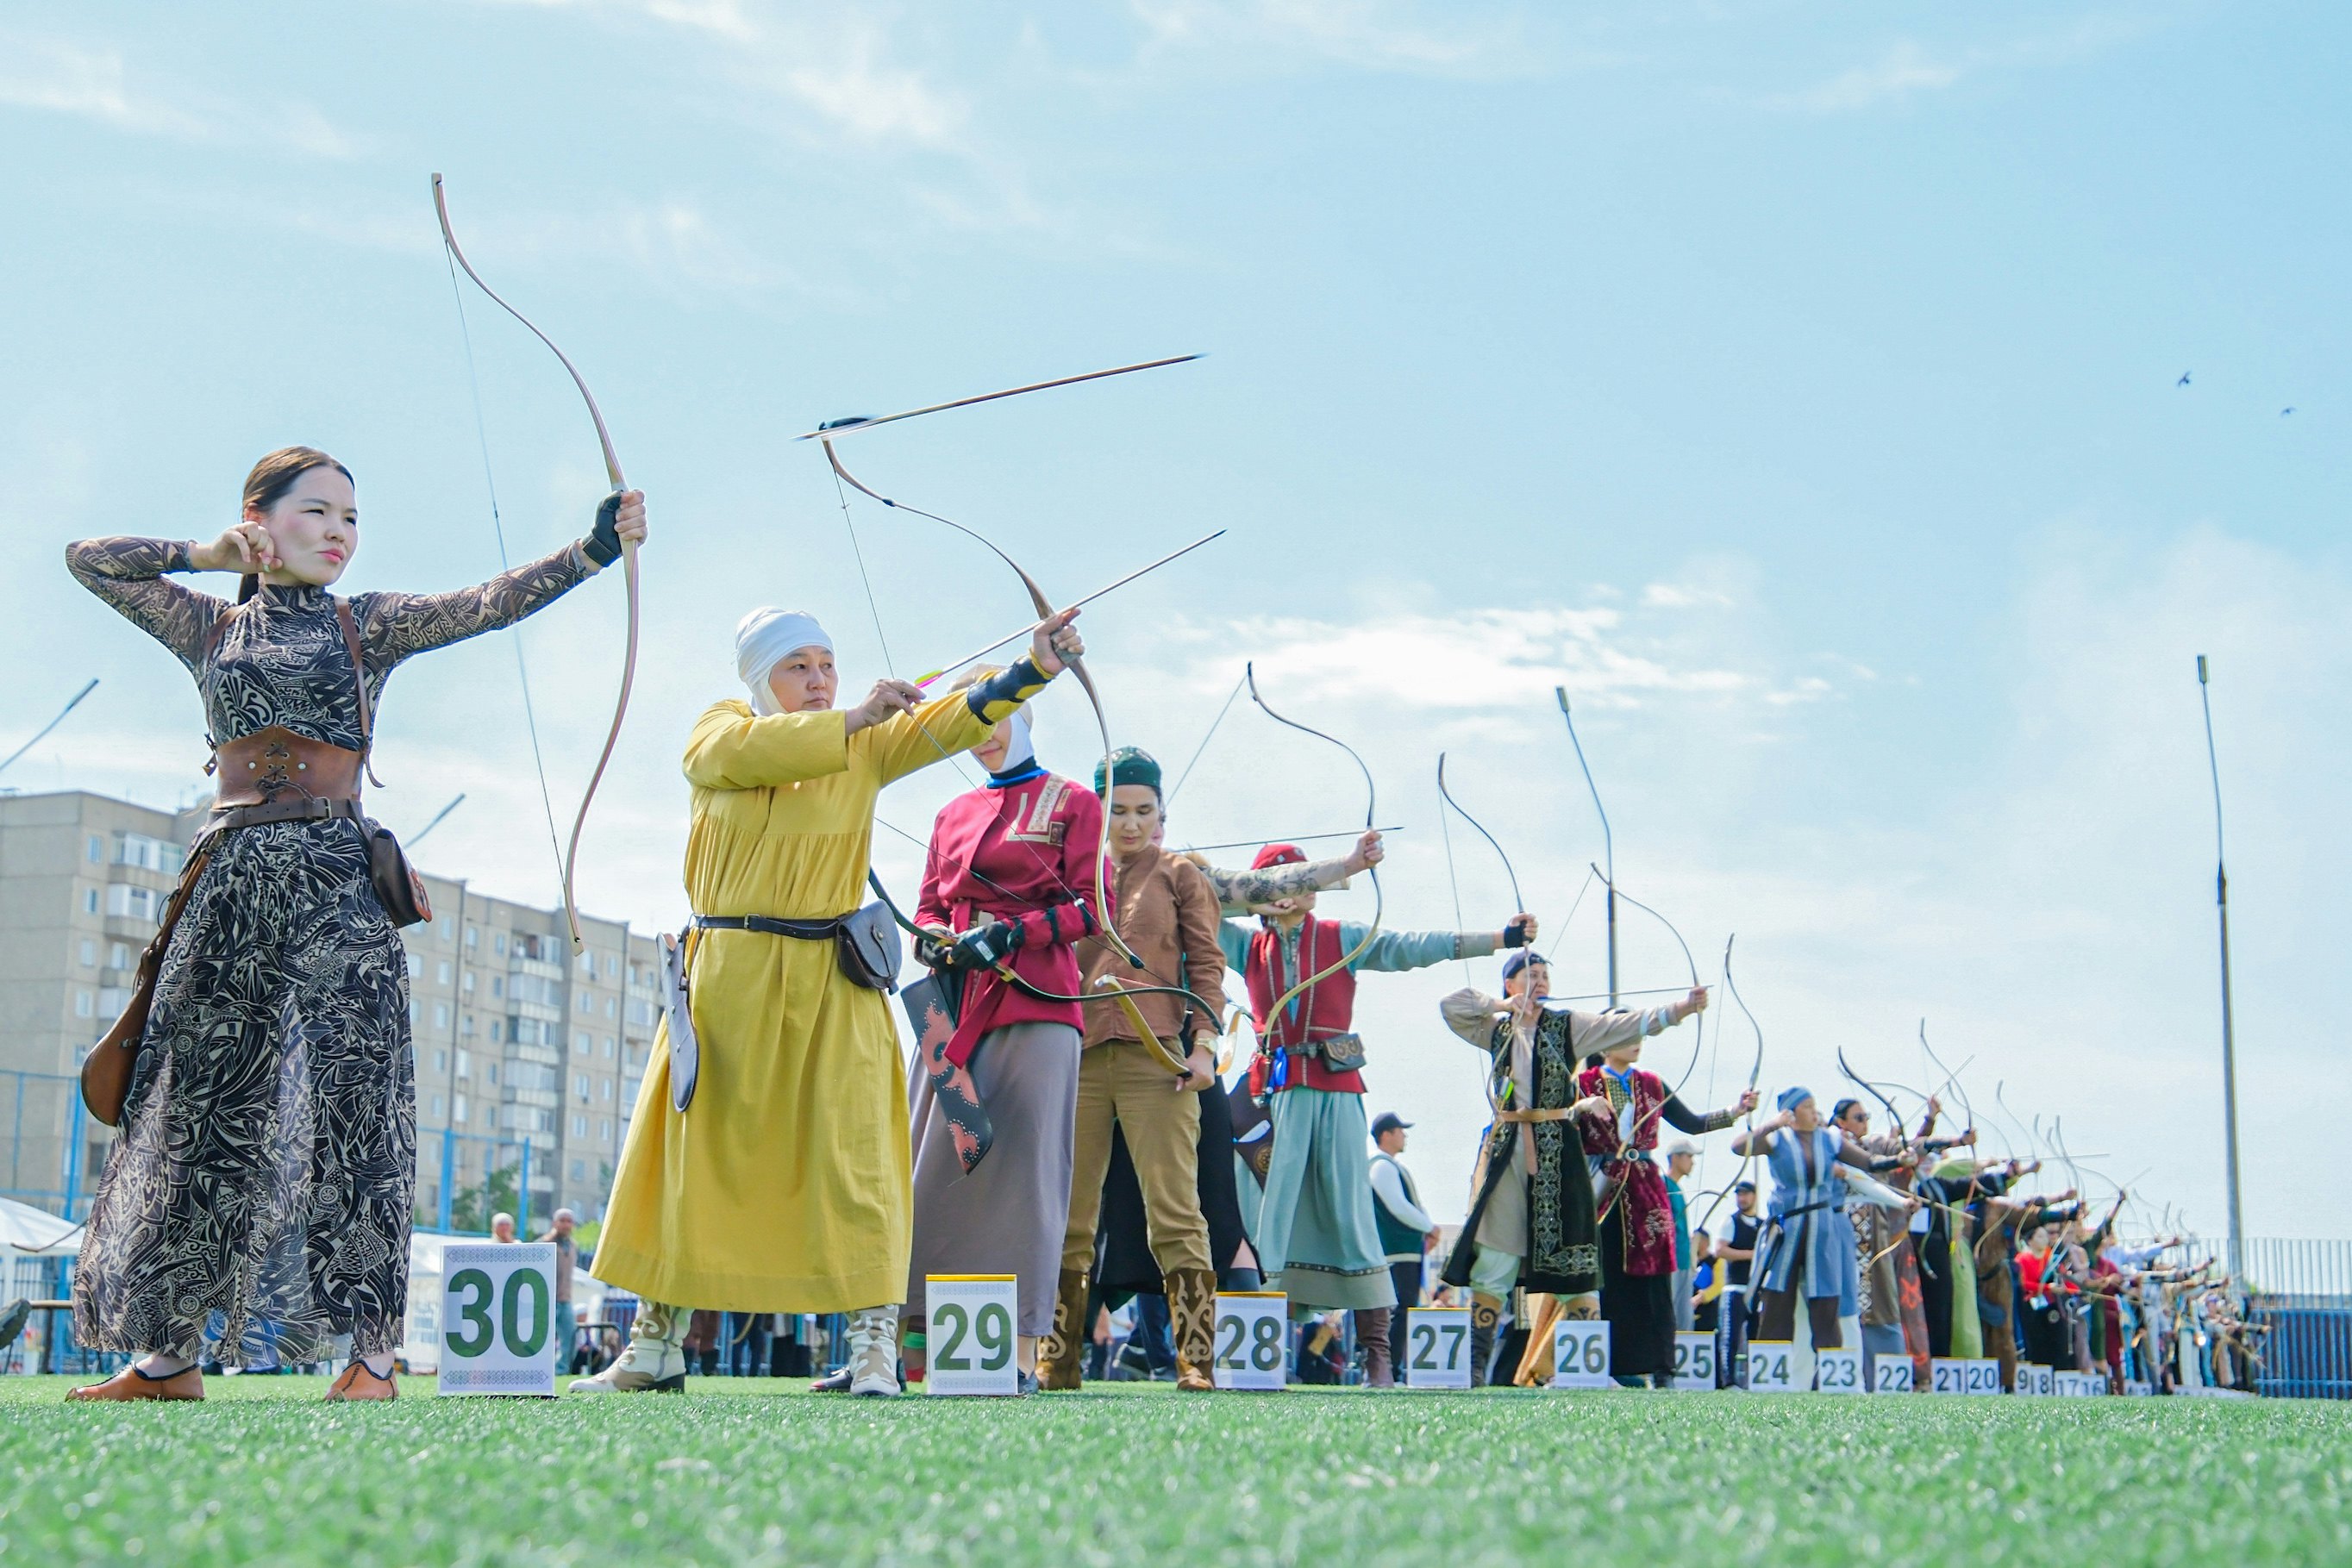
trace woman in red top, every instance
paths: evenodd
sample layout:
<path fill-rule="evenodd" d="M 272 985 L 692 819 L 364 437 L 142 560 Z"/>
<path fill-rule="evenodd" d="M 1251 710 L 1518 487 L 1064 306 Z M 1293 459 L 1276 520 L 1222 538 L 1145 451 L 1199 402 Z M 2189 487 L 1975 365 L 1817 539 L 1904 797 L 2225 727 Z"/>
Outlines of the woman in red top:
<path fill-rule="evenodd" d="M 1073 1142 L 1084 1019 L 1076 998 L 1082 979 L 1074 945 L 1095 933 L 1102 803 L 1086 787 L 1045 770 L 1034 758 L 1026 706 L 1007 716 L 971 755 L 990 771 L 984 785 L 948 803 L 935 820 L 916 924 L 937 937 L 919 943 L 918 957 L 961 976 L 958 1024 L 946 1055 L 966 1072 L 994 1134 L 986 1153 L 970 1171 L 928 1074 L 913 1074 L 914 1218 L 906 1320 L 909 1367 L 916 1365 L 929 1274 L 1015 1272 L 1018 1276 L 1017 1359 L 1023 1393 L 1034 1389 L 1037 1340 L 1051 1332 L 1074 1164 Z M 1026 984 L 1008 984 L 1000 966 Z"/>

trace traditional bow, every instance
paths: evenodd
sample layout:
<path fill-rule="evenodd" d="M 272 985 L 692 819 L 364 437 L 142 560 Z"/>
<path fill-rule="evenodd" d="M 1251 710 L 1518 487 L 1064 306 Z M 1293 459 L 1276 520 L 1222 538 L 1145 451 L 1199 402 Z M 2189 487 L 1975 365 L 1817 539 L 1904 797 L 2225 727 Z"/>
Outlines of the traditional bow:
<path fill-rule="evenodd" d="M 1691 989 L 1695 991 L 1703 988 L 1691 951 L 1674 924 L 1656 910 L 1618 889 L 1597 863 L 1588 862 L 1592 874 L 1600 879 L 1613 897 L 1628 904 L 1656 920 L 1667 929 L 1683 953 L 1690 976 Z M 1693 1051 L 1690 1061 L 1670 1092 L 1677 1095 L 1697 1065 L 1705 1040 L 1705 1015 L 1703 1011 L 1697 1015 Z"/>
<path fill-rule="evenodd" d="M 1736 933 L 1727 940 L 1723 964 L 1723 978 L 1725 989 L 1748 1020 L 1756 1037 L 1756 1048 L 1747 1082 L 1747 1090 L 1753 1092 L 1759 1083 L 1763 1055 L 1763 1036 L 1760 1024 L 1738 990 L 1732 968 L 1732 953 Z M 1719 1190 L 1695 1228 L 1704 1229 L 1723 1201 L 1736 1187 L 1756 1155 L 1755 1129 L 1755 1108 L 1752 1104 L 1748 1112 L 1747 1149 L 1731 1182 Z"/>
<path fill-rule="evenodd" d="M 636 541 L 624 536 L 621 541 L 626 593 L 627 624 L 624 666 L 610 726 L 572 824 L 562 864 L 562 889 L 568 930 L 575 956 L 583 946 L 574 890 L 577 853 L 586 818 L 616 743 L 627 709 L 633 685 L 640 632 L 639 570 Z M 548 335 L 488 286 L 467 259 L 454 234 L 445 198 L 442 174 L 432 174 L 433 197 L 446 253 L 486 296 L 530 331 L 560 361 L 584 402 L 595 431 L 613 495 L 628 488 L 600 408 L 578 370 Z"/>
<path fill-rule="evenodd" d="M 1067 384 L 1183 362 L 1198 356 L 1181 356 L 1048 381 L 878 417 L 833 421 L 801 439 L 817 439 L 835 476 L 884 507 L 922 517 L 955 530 L 988 549 L 1017 576 L 1041 622 L 1057 613 L 1054 605 L 1036 580 L 998 544 L 968 525 L 885 496 L 850 472 L 838 455 L 835 439 L 851 431 Z M 1146 969 L 1144 962 L 1118 932 L 1110 912 L 1110 815 L 1106 800 L 1097 844 L 1095 898 L 1097 936 L 1133 967 Z M 1066 654 L 1063 661 L 1083 688 L 1097 723 L 1107 774 L 1113 747 L 1099 692 L 1081 657 Z M 1139 1043 L 1165 1060 L 1167 1056 L 1125 987 L 1104 987 L 1138 1034 Z M 1049 998 L 1003 966 L 1000 970 L 1008 982 L 1043 999 L 1074 1001 L 1098 1000 L 1102 998 Z M 946 755 L 926 728 L 925 736 Z M 1182 988 L 1156 987 L 1148 990 Z"/>
<path fill-rule="evenodd" d="M 1358 945 L 1323 970 L 1303 978 L 1285 992 L 1266 1009 L 1261 1027 L 1269 1031 L 1276 1028 L 1286 1004 L 1322 980 L 1352 964 L 1369 946 L 1379 932 L 1384 910 L 1384 895 L 1377 865 L 1367 868 L 1376 899 L 1372 920 Z M 1356 764 L 1367 785 L 1366 830 L 1370 831 L 1378 821 L 1376 787 L 1367 764 L 1356 750 L 1333 736 L 1282 716 L 1266 703 L 1256 686 L 1253 663 L 1245 664 L 1244 682 L 1253 702 L 1276 722 L 1340 747 Z"/>

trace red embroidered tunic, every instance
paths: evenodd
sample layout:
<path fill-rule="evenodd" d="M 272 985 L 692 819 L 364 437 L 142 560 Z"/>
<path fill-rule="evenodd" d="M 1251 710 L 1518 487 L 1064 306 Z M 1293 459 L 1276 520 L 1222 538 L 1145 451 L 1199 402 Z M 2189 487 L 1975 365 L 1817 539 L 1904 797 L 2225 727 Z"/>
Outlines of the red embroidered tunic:
<path fill-rule="evenodd" d="M 1657 1147 L 1659 1120 L 1682 1108 L 1656 1074 L 1639 1068 L 1629 1069 L 1622 1078 L 1601 1066 L 1580 1071 L 1576 1081 L 1578 1098 L 1600 1096 L 1610 1100 L 1617 1114 L 1608 1117 L 1588 1114 L 1580 1120 L 1587 1155 L 1607 1159 L 1623 1239 L 1622 1267 L 1628 1276 L 1672 1275 L 1675 1267 L 1675 1227 L 1663 1174 L 1647 1153 Z M 1702 1131 L 1709 1119 L 1691 1118 L 1685 1113 L 1674 1118 L 1686 1131 Z M 1620 1128 L 1628 1128 L 1630 1135 L 1621 1139 Z"/>
<path fill-rule="evenodd" d="M 949 802 L 935 818 L 916 922 L 959 933 L 998 919 L 1020 924 L 1024 941 L 1010 958 L 1013 971 L 1042 990 L 1076 996 L 1082 977 L 1073 945 L 1096 931 L 1095 894 L 1103 808 L 1096 796 L 1066 779 L 1041 771 L 1014 784 L 977 789 Z M 1086 1020 L 1078 1004 L 1044 1001 L 1009 987 L 992 971 L 971 976 L 965 989 L 961 1019 L 947 1054 L 961 1066 L 986 1031 L 1023 1022 L 1055 1022 L 1082 1030 Z"/>
<path fill-rule="evenodd" d="M 1285 965 L 1283 934 L 1268 924 L 1250 936 L 1243 967 L 1255 1026 L 1265 1047 L 1276 1048 L 1329 1039 L 1350 1031 L 1357 977 L 1344 965 L 1312 986 L 1284 1009 L 1281 1019 L 1270 1020 L 1267 1016 L 1276 999 L 1303 978 L 1339 964 L 1349 945 L 1339 922 L 1309 916 L 1302 923 L 1294 964 Z M 1319 1057 L 1293 1056 L 1284 1089 L 1303 1088 L 1360 1094 L 1366 1091 L 1360 1071 L 1335 1071 Z M 1266 1094 L 1272 1060 L 1265 1049 L 1252 1061 L 1249 1082 L 1252 1094 Z"/>

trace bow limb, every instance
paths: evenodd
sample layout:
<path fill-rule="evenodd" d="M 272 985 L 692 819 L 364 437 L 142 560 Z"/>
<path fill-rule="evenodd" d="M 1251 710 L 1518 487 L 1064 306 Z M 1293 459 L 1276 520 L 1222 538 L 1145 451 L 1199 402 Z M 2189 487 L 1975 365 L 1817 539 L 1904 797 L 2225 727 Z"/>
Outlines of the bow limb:
<path fill-rule="evenodd" d="M 821 445 L 835 474 L 861 493 L 892 509 L 905 511 L 941 524 L 971 538 L 997 557 L 1020 580 L 1041 622 L 1055 614 L 1054 604 L 1034 579 L 1000 546 L 978 531 L 953 519 L 896 501 L 869 486 L 845 467 L 831 439 L 821 439 Z M 1108 900 L 1111 883 L 1109 846 L 1110 816 L 1106 799 L 1096 852 L 1096 910 L 1099 935 L 1111 948 L 1136 968 L 1144 968 L 1144 963 L 1115 928 Z M 1094 712 L 1102 746 L 1107 782 L 1111 747 L 1105 711 L 1098 690 L 1081 657 L 1065 654 L 1062 663 L 1076 678 Z"/>
<path fill-rule="evenodd" d="M 1928 1040 L 1926 1019 L 1922 1018 L 1919 1028 L 1919 1039 L 1922 1048 L 1936 1069 L 1947 1072 L 1947 1082 L 1959 1094 L 1969 1123 L 1969 1131 L 1973 1131 L 1977 1125 L 1972 1103 L 1964 1084 L 1959 1081 L 1958 1071 L 1950 1068 L 1935 1051 Z"/>
<path fill-rule="evenodd" d="M 1693 991 L 1701 989 L 1702 986 L 1692 952 L 1674 924 L 1658 911 L 1618 889 L 1598 864 L 1589 862 L 1591 874 L 1600 879 L 1613 895 L 1656 920 L 1668 930 L 1685 956 Z M 1705 1014 L 1698 1015 L 1691 1060 L 1675 1084 L 1673 1092 L 1677 1094 L 1695 1069 L 1703 1049 L 1705 1038 Z"/>
<path fill-rule="evenodd" d="M 1106 977 L 1097 983 L 1098 988 L 1111 998 L 1135 1031 L 1138 1044 L 1162 1066 L 1181 1079 L 1189 1077 L 1189 1042 L 1180 1037 L 1177 1051 L 1172 1053 L 1155 1033 L 1133 999 L 1134 992 Z M 1193 998 L 1196 1004 L 1202 999 Z"/>
<path fill-rule="evenodd" d="M 1445 779 L 1445 753 L 1441 753 L 1438 759 L 1437 782 L 1441 798 L 1494 849 L 1503 865 L 1512 887 L 1515 911 L 1525 911 L 1527 907 L 1511 862 L 1497 840 L 1450 794 Z"/>
<path fill-rule="evenodd" d="M 1759 1083 L 1763 1055 L 1763 1037 L 1760 1025 L 1738 991 L 1731 967 L 1735 933 L 1727 942 L 1723 964 L 1724 988 L 1748 1020 L 1756 1036 L 1756 1047 L 1746 1087 L 1752 1092 Z M 1751 1106 L 1748 1113 L 1747 1139 L 1748 1145 L 1731 1183 L 1723 1187 L 1698 1223 L 1698 1228 L 1703 1228 L 1720 1207 L 1723 1200 L 1735 1188 L 1756 1156 L 1755 1132 L 1755 1107 Z"/>
<path fill-rule="evenodd" d="M 626 638 L 623 672 L 608 731 L 572 826 L 562 870 L 562 891 L 569 935 L 575 956 L 584 947 L 575 895 L 577 853 L 587 816 L 617 742 L 632 693 L 640 637 L 641 618 L 639 565 L 635 540 L 624 537 L 621 542 L 626 595 Z M 446 207 L 442 174 L 434 172 L 431 183 L 436 214 L 447 253 L 483 293 L 524 327 L 555 356 L 583 398 L 597 437 L 613 494 L 628 488 L 602 412 L 582 375 L 561 348 L 539 327 L 489 287 L 467 259 L 455 235 Z"/>
<path fill-rule="evenodd" d="M 1286 991 L 1267 1009 L 1265 1028 L 1271 1030 L 1286 1006 L 1295 998 L 1330 976 L 1349 966 L 1367 950 L 1379 931 L 1384 911 L 1384 894 L 1376 865 L 1367 868 L 1376 897 L 1373 919 L 1358 945 L 1324 969 L 1304 978 Z M 1254 703 L 1277 722 L 1338 747 L 1350 757 L 1361 772 L 1367 787 L 1366 831 L 1370 831 L 1377 821 L 1376 787 L 1367 764 L 1355 749 L 1335 737 L 1280 715 L 1265 702 L 1255 683 L 1254 663 L 1245 665 L 1244 680 Z"/>

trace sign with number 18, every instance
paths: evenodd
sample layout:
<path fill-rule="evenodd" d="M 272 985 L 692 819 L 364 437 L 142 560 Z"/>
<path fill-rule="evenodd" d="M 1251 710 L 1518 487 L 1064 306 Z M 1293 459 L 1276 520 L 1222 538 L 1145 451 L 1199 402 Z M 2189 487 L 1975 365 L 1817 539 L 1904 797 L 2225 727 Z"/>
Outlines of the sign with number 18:
<path fill-rule="evenodd" d="M 437 1379 L 438 1394 L 553 1396 L 554 1368 L 550 1336 L 555 1332 L 552 1280 L 557 1250 L 554 1243 L 447 1245 L 443 1251 L 442 1356 Z"/>

